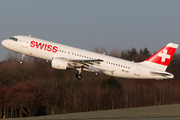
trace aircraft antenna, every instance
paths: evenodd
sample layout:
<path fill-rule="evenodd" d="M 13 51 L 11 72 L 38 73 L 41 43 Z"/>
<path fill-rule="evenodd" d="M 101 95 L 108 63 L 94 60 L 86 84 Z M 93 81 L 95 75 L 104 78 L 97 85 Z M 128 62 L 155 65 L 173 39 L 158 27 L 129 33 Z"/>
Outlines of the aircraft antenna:
<path fill-rule="evenodd" d="M 31 34 L 28 36 L 31 37 Z"/>

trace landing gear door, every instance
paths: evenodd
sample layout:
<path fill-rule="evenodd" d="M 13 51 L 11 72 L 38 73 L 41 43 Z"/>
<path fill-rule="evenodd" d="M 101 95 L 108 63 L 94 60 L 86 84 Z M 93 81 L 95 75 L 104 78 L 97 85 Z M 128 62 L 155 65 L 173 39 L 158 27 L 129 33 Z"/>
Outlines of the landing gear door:
<path fill-rule="evenodd" d="M 139 76 L 140 76 L 140 74 L 141 66 L 139 65 L 137 65 L 136 68 L 134 75 Z"/>
<path fill-rule="evenodd" d="M 24 38 L 22 41 L 23 44 L 22 45 L 23 48 L 28 48 L 28 44 L 29 40 L 28 38 Z"/>

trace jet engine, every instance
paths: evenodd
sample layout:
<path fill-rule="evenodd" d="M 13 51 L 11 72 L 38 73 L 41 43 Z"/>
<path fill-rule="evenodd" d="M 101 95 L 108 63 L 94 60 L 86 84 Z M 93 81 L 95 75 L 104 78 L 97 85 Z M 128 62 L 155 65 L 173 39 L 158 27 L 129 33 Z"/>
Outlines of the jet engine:
<path fill-rule="evenodd" d="M 51 67 L 57 69 L 66 70 L 67 66 L 67 64 L 68 62 L 60 59 L 54 58 L 51 63 Z"/>

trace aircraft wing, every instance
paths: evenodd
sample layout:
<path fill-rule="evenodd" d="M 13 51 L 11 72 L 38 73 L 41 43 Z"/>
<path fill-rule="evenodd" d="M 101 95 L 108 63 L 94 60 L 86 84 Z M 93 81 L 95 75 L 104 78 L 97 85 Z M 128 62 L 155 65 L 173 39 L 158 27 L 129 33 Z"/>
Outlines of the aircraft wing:
<path fill-rule="evenodd" d="M 96 72 L 97 74 L 97 72 L 103 74 L 105 74 L 105 72 L 109 72 L 113 75 L 115 70 L 107 70 L 101 69 L 91 66 L 88 67 L 90 68 L 86 69 L 92 72 Z"/>
<path fill-rule="evenodd" d="M 95 65 L 99 66 L 97 65 L 102 64 L 100 63 L 104 61 L 103 60 L 97 59 L 95 60 L 68 60 L 70 65 L 74 66 L 75 67 L 81 67 L 88 68 L 90 66 Z"/>
<path fill-rule="evenodd" d="M 96 65 L 97 65 L 97 66 L 101 64 L 102 61 L 103 63 L 103 60 L 99 59 L 92 59 L 94 60 L 90 59 L 70 59 L 59 57 L 55 59 L 61 59 L 69 62 L 67 63 L 72 67 L 74 67 L 79 68 L 77 67 L 87 68 L 88 70 L 89 66 Z"/>
<path fill-rule="evenodd" d="M 103 62 L 103 60 L 99 59 L 92 59 L 94 60 L 90 59 L 69 59 L 60 57 L 56 57 L 56 59 L 61 59 L 67 61 L 68 61 L 68 65 L 71 67 L 76 68 L 83 68 L 89 71 L 98 73 L 105 74 L 105 72 L 109 72 L 113 75 L 115 70 L 107 70 L 96 68 L 95 66 L 98 66 L 102 63 L 100 62 Z M 94 66 L 92 65 L 96 65 Z"/>

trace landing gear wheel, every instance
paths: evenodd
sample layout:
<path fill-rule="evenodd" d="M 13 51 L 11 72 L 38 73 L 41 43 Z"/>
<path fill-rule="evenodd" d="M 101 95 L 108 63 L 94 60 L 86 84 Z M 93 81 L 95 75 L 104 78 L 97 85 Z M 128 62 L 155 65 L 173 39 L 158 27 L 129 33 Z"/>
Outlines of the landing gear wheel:
<path fill-rule="evenodd" d="M 80 80 L 82 79 L 82 75 L 77 73 L 76 76 L 77 79 Z"/>
<path fill-rule="evenodd" d="M 82 79 L 82 75 L 81 74 L 82 68 L 76 68 L 77 71 L 78 69 L 78 74 L 77 72 L 76 77 L 79 81 L 80 80 Z"/>
<path fill-rule="evenodd" d="M 22 59 L 21 61 L 20 59 L 19 64 L 22 65 L 23 63 Z"/>

